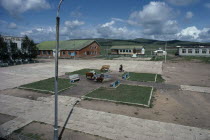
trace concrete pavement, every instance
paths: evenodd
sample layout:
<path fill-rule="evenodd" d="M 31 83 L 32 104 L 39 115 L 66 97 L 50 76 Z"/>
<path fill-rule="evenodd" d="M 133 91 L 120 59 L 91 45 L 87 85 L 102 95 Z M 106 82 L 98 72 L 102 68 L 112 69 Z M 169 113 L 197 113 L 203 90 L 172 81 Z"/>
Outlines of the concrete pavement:
<path fill-rule="evenodd" d="M 196 86 L 182 85 L 181 84 L 181 89 L 184 90 L 190 91 L 201 92 L 206 93 L 210 93 L 210 87 L 206 87 Z"/>
<path fill-rule="evenodd" d="M 54 75 L 54 60 L 49 58 L 48 62 L 43 63 L 27 64 L 0 68 L 0 81 L 4 81 L 0 83 L 0 90 L 17 87 L 18 86 L 41 80 L 55 76 Z M 78 60 L 63 59 L 59 60 L 59 75 L 62 75 L 66 73 L 64 72 L 71 72 L 77 70 L 79 70 L 85 68 L 89 68 L 100 69 L 102 65 L 110 65 L 110 69 L 114 71 L 118 71 L 120 63 L 121 64 L 123 64 L 124 68 L 126 71 L 135 72 L 139 72 L 156 73 L 161 74 L 162 72 L 162 62 L 144 61 L 134 61 L 112 60 Z"/>
<path fill-rule="evenodd" d="M 89 110 L 81 108 L 75 107 L 72 115 L 66 127 L 70 129 L 76 130 L 91 134 L 96 135 L 107 138 L 117 140 L 159 140 L 210 140 L 210 131 L 198 128 L 185 126 L 174 124 L 148 120 L 121 115 L 108 113 L 99 111 Z M 54 118 L 53 103 L 53 96 L 39 99 L 39 101 L 31 100 L 12 96 L 4 95 L 0 95 L 0 113 L 15 116 L 19 118 L 25 118 L 23 119 L 15 119 L 5 123 L 8 123 L 6 131 L 10 132 L 14 130 L 12 128 L 18 128 L 22 127 L 21 122 L 25 125 L 26 122 L 35 121 L 44 122 L 53 125 Z M 70 111 L 72 107 L 72 104 L 79 98 L 76 98 L 63 96 L 59 98 L 59 126 L 63 126 Z M 0 128 L 4 128 L 2 127 L 6 124 L 1 124 Z M 9 130 L 9 125 L 11 128 Z M 1 131 L 5 130 L 0 129 Z M 47 101 L 51 100 L 51 102 Z M 13 125 L 18 124 L 15 126 Z"/>

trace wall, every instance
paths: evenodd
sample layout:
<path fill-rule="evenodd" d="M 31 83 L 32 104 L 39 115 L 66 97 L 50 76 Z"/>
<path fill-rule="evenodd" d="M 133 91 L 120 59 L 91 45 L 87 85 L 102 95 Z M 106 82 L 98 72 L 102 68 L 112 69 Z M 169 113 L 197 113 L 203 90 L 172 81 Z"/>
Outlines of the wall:
<path fill-rule="evenodd" d="M 112 48 L 111 53 L 111 54 L 115 54 L 126 55 L 124 54 L 132 55 L 133 53 L 133 49 L 122 49 L 114 50 Z M 136 50 L 136 54 L 143 54 L 141 53 L 142 51 L 143 50 L 138 50 L 140 49 Z M 124 53 L 123 50 L 124 50 L 126 51 Z M 127 51 L 129 52 L 126 52 Z M 122 51 L 121 51 L 121 50 L 122 50 Z"/>
<path fill-rule="evenodd" d="M 100 46 L 95 42 L 93 42 L 93 43 L 84 48 L 78 52 L 78 56 L 76 57 L 83 57 L 96 56 L 100 55 Z"/>
<path fill-rule="evenodd" d="M 179 48 L 179 55 L 184 56 L 210 56 L 210 48 L 183 48 Z M 206 49 L 206 53 L 202 53 L 202 50 L 205 49 Z M 198 49 L 199 51 L 199 53 L 195 53 L 195 50 Z M 183 53 L 182 50 L 185 49 L 186 51 L 186 53 Z M 192 49 L 192 53 L 187 52 L 191 49 Z"/>
<path fill-rule="evenodd" d="M 80 50 L 75 50 L 77 51 L 71 50 L 61 50 L 59 54 L 60 58 L 75 58 L 73 57 L 75 56 L 70 56 L 72 55 L 68 53 L 72 53 L 76 52 L 76 56 L 75 57 L 83 57 L 96 56 L 100 55 L 100 46 L 95 42 L 93 42 L 93 43 Z M 45 55 L 43 52 L 43 50 L 40 50 L 40 55 L 37 56 L 40 57 L 52 57 L 54 56 L 52 51 L 49 51 L 52 53 L 48 54 L 47 51 Z"/>
<path fill-rule="evenodd" d="M 37 57 L 49 58 L 53 57 L 53 51 L 51 50 L 40 50 L 39 51 L 40 54 L 37 55 Z M 45 54 L 44 55 L 44 51 L 47 53 Z M 48 52 L 49 52 L 49 53 L 48 54 Z"/>
<path fill-rule="evenodd" d="M 12 41 L 12 42 L 17 44 L 17 48 L 20 49 L 21 49 L 22 44 L 21 46 L 23 38 L 22 37 L 18 37 L 6 36 L 1 36 L 5 39 L 3 40 L 10 42 L 8 41 Z"/>

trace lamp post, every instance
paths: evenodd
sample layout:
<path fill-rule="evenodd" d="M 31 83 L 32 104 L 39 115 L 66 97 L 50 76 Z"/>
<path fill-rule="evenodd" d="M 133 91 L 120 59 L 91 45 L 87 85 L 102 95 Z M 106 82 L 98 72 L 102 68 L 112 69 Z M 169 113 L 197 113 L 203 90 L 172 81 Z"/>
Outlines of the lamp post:
<path fill-rule="evenodd" d="M 55 99 L 54 110 L 55 108 L 54 113 L 55 113 L 54 116 L 55 114 L 54 119 L 54 140 L 58 140 L 58 59 L 59 43 L 59 26 L 60 20 L 59 13 L 61 4 L 63 0 L 60 0 L 57 11 L 56 22 L 56 43 L 55 58 L 55 78 L 54 85 Z"/>
<path fill-rule="evenodd" d="M 167 51 L 166 53 L 167 43 L 167 42 L 166 40 L 165 47 L 165 64 L 166 62 L 166 57 L 167 53 L 166 55 Z"/>

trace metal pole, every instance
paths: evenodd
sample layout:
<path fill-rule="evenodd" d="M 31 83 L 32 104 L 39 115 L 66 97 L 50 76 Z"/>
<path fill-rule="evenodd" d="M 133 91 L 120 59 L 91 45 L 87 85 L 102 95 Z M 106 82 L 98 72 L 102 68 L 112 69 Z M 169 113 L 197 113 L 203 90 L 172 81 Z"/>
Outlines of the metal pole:
<path fill-rule="evenodd" d="M 56 17 L 56 44 L 55 59 L 55 81 L 54 85 L 55 83 L 55 89 L 54 87 L 55 93 L 55 115 L 54 130 L 54 140 L 58 140 L 58 57 L 59 41 L 59 26 L 60 18 L 58 17 Z"/>
<path fill-rule="evenodd" d="M 166 40 L 165 49 L 165 64 L 166 62 L 166 54 L 167 56 L 166 52 L 167 42 Z"/>
<path fill-rule="evenodd" d="M 54 105 L 55 103 L 54 110 L 55 108 L 54 114 L 55 112 L 54 116 L 55 114 L 54 119 L 54 140 L 58 140 L 58 59 L 59 43 L 59 29 L 60 19 L 59 14 L 60 6 L 62 2 L 62 0 L 60 0 L 58 7 L 56 19 L 56 43 L 55 58 L 55 76 L 54 87 L 55 97 L 55 101 Z"/>

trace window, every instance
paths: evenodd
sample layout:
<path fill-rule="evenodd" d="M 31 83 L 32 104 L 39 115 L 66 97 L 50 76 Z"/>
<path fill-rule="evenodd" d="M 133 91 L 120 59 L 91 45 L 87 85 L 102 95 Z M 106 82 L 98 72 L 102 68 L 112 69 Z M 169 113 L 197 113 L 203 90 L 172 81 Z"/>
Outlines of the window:
<path fill-rule="evenodd" d="M 126 50 L 126 52 L 129 52 L 129 50 Z"/>
<path fill-rule="evenodd" d="M 131 50 L 128 51 L 131 53 Z"/>
<path fill-rule="evenodd" d="M 51 51 L 47 51 L 48 53 L 49 56 L 51 53 Z"/>
<path fill-rule="evenodd" d="M 46 51 L 44 49 L 43 54 L 46 54 Z"/>
<path fill-rule="evenodd" d="M 123 52 L 123 50 L 120 50 L 120 52 Z"/>
<path fill-rule="evenodd" d="M 199 49 L 195 49 L 195 53 L 198 54 L 199 53 Z"/>
<path fill-rule="evenodd" d="M 37 51 L 38 55 L 40 55 L 40 52 L 42 51 Z"/>
<path fill-rule="evenodd" d="M 182 53 L 186 53 L 186 49 L 182 49 Z"/>
<path fill-rule="evenodd" d="M 87 52 L 84 52 L 84 55 L 87 55 Z"/>
<path fill-rule="evenodd" d="M 192 49 L 188 49 L 188 53 L 192 53 Z"/>
<path fill-rule="evenodd" d="M 65 55 L 67 53 L 64 51 L 62 51 L 62 54 Z"/>
<path fill-rule="evenodd" d="M 71 55 L 71 52 L 69 50 L 68 55 Z"/>
<path fill-rule="evenodd" d="M 123 52 L 126 52 L 126 50 L 123 50 Z"/>
<path fill-rule="evenodd" d="M 206 54 L 207 50 L 206 52 L 206 49 L 202 49 L 202 53 L 205 54 Z"/>

